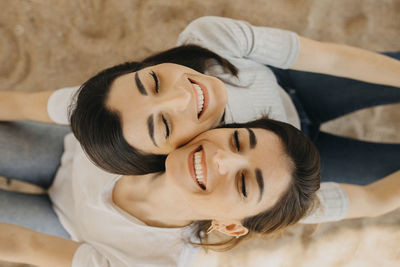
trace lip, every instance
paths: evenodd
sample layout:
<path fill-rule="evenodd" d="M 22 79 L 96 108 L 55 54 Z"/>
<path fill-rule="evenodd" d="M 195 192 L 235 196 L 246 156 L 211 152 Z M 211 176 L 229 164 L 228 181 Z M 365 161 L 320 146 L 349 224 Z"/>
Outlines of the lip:
<path fill-rule="evenodd" d="M 201 113 L 197 116 L 199 120 L 201 118 L 208 108 L 209 100 L 209 93 L 207 87 L 203 84 L 193 79 L 189 78 L 188 78 L 192 85 L 193 89 L 195 93 L 196 103 L 196 112 L 198 109 L 198 98 L 197 91 L 194 87 L 192 83 L 194 83 L 198 85 L 201 89 L 203 91 L 204 99 L 203 109 L 202 109 Z"/>
<path fill-rule="evenodd" d="M 205 186 L 207 189 L 207 169 L 205 163 L 205 154 L 204 150 L 201 145 L 198 145 L 193 151 L 189 153 L 188 158 L 188 167 L 190 174 L 191 177 L 194 182 L 201 191 L 205 191 L 206 189 L 202 188 L 202 187 L 198 182 L 195 175 L 194 164 L 194 154 L 201 149 L 202 153 L 202 162 L 201 162 L 203 169 L 204 180 Z"/>

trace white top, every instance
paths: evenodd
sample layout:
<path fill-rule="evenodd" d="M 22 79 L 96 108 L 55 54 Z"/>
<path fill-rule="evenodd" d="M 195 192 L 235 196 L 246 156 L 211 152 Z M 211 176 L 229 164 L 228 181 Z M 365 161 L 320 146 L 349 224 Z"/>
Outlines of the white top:
<path fill-rule="evenodd" d="M 266 65 L 285 69 L 291 67 L 297 58 L 299 51 L 299 39 L 296 33 L 273 28 L 252 26 L 248 22 L 219 17 L 202 17 L 191 22 L 179 36 L 177 45 L 194 44 L 204 47 L 220 55 L 232 63 L 239 71 L 238 78 L 228 74 L 223 74 L 220 67 L 211 69 L 206 73 L 217 77 L 224 81 L 227 88 L 228 101 L 225 113 L 225 122 L 230 123 L 234 122 L 238 123 L 251 121 L 258 118 L 262 115 L 268 115 L 271 119 L 287 122 L 300 129 L 300 121 L 295 108 L 289 96 L 279 85 L 273 72 Z"/>
<path fill-rule="evenodd" d="M 193 234 L 190 226 L 183 228 L 160 228 L 147 226 L 141 221 L 125 212 L 112 203 L 112 191 L 115 183 L 121 176 L 110 174 L 103 171 L 89 161 L 73 134 L 68 134 L 64 141 L 65 148 L 60 167 L 56 175 L 54 182 L 49 190 L 49 195 L 53 203 L 54 208 L 63 226 L 70 234 L 72 239 L 79 242 L 85 242 L 78 249 L 73 258 L 73 267 L 102 267 L 163 266 L 179 266 L 184 267 L 193 265 L 199 249 L 185 242 Z"/>
<path fill-rule="evenodd" d="M 60 167 L 50 191 L 50 196 L 61 222 L 74 240 L 84 242 L 77 251 L 74 257 L 73 266 L 189 266 L 194 259 L 197 250 L 183 242 L 182 236 L 187 236 L 189 228 L 177 229 L 164 229 L 146 226 L 138 220 L 115 207 L 110 198 L 113 185 L 119 177 L 102 171 L 89 161 L 73 136 L 68 135 L 65 140 L 65 150 Z M 239 69 L 239 80 L 221 72 L 221 68 L 213 68 L 208 72 L 224 80 L 228 90 L 228 102 L 225 118 L 226 122 L 245 122 L 258 118 L 266 113 L 272 118 L 288 122 L 299 128 L 299 119 L 290 98 L 279 86 L 272 72 L 265 64 L 282 68 L 289 68 L 294 62 L 300 49 L 297 35 L 291 32 L 263 27 L 254 27 L 246 22 L 214 17 L 205 17 L 196 20 L 190 24 L 179 37 L 178 44 L 189 43 L 198 44 L 216 52 L 227 59 Z M 317 193 L 321 205 L 311 212 L 302 222 L 307 223 L 314 223 L 339 220 L 345 217 L 349 208 L 348 197 L 338 183 L 322 183 L 321 188 Z M 51 119 L 57 123 L 68 124 L 67 110 L 79 86 L 57 90 L 50 97 L 48 103 L 48 112 Z"/>

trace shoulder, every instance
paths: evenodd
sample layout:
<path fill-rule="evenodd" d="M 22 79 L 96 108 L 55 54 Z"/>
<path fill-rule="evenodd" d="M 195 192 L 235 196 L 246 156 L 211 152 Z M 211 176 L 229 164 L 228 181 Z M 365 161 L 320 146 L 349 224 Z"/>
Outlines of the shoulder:
<path fill-rule="evenodd" d="M 347 195 L 345 191 L 340 184 L 333 182 L 322 182 L 320 188 L 317 192 L 318 205 L 314 206 L 312 210 L 299 222 L 304 223 L 318 223 L 332 221 L 336 221 L 340 220 L 344 218 L 348 212 L 349 208 L 349 200 Z"/>
<path fill-rule="evenodd" d="M 224 17 L 210 16 L 204 16 L 196 19 L 189 23 L 187 27 L 186 27 L 184 31 L 189 30 L 210 30 L 210 28 L 219 27 L 227 27 L 232 26 L 236 24 L 246 23 L 246 22 L 229 18 Z"/>
<path fill-rule="evenodd" d="M 237 50 L 238 46 L 244 47 L 246 39 L 251 39 L 252 32 L 251 25 L 247 22 L 223 17 L 205 16 L 197 19 L 188 24 L 188 25 L 178 37 L 177 45 L 191 44 L 195 44 L 206 47 L 212 50 L 229 50 Z"/>

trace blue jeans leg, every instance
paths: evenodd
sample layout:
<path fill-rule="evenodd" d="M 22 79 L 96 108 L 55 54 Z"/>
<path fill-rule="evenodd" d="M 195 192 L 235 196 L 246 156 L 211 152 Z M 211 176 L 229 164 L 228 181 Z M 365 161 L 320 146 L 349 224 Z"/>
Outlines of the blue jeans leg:
<path fill-rule="evenodd" d="M 328 133 L 320 132 L 316 140 L 314 141 L 321 155 L 321 163 L 322 181 L 333 181 L 343 183 L 365 185 L 373 182 L 383 177 L 400 169 L 400 144 L 387 144 L 361 141 L 349 138 L 336 136 Z"/>
<path fill-rule="evenodd" d="M 65 135 L 70 131 L 70 127 L 61 126 L 50 124 L 30 122 L 1 122 L 0 127 L 0 175 L 3 176 L 28 182 L 42 187 L 46 189 L 52 184 L 55 174 L 59 166 L 61 157 L 63 152 L 63 140 Z"/>
<path fill-rule="evenodd" d="M 377 84 L 368 83 L 356 80 L 315 73 L 291 70 L 283 70 L 272 68 L 278 79 L 278 81 L 285 90 L 294 90 L 296 95 L 312 123 L 318 125 L 322 123 L 360 109 L 380 105 L 396 103 L 400 103 L 400 88 Z M 400 52 L 394 52 L 392 53 L 383 53 L 389 56 L 400 60 Z"/>
<path fill-rule="evenodd" d="M 5 191 L 0 189 L 0 221 L 5 223 L 14 224 L 26 227 L 36 231 L 42 232 L 48 234 L 66 238 L 71 238 L 59 221 L 57 216 L 52 208 L 51 202 L 48 195 L 43 194 L 41 195 L 27 194 Z"/>
<path fill-rule="evenodd" d="M 369 107 L 400 102 L 400 88 L 363 82 L 356 80 L 314 73 L 290 70 L 283 70 L 272 68 L 281 86 L 288 91 L 294 102 L 301 118 L 303 131 L 312 139 L 317 146 L 321 154 L 322 164 L 322 180 L 360 184 L 367 184 L 381 178 L 390 173 L 400 169 L 400 144 L 383 144 L 359 141 L 354 139 L 340 137 L 320 132 L 320 124 L 357 110 Z M 400 60 L 400 51 L 384 54 Z"/>

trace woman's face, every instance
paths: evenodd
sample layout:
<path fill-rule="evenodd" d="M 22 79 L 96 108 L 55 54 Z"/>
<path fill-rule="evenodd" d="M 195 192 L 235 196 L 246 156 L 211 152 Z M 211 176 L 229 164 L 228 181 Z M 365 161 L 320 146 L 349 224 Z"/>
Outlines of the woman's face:
<path fill-rule="evenodd" d="M 166 179 L 175 187 L 175 191 L 185 199 L 185 205 L 189 206 L 196 220 L 219 219 L 240 220 L 260 213 L 275 205 L 279 198 L 288 187 L 290 180 L 290 168 L 288 159 L 284 152 L 282 143 L 277 135 L 270 131 L 256 128 L 251 129 L 245 128 L 231 129 L 225 128 L 206 131 L 183 147 L 176 150 L 169 154 L 166 163 Z"/>
<path fill-rule="evenodd" d="M 217 78 L 205 75 L 187 67 L 169 63 L 165 63 L 142 69 L 138 71 L 120 76 L 112 84 L 107 102 L 107 106 L 120 114 L 122 123 L 123 135 L 130 145 L 144 152 L 154 154 L 167 154 L 188 141 L 200 133 L 220 124 L 227 101 L 226 89 L 223 83 Z"/>

